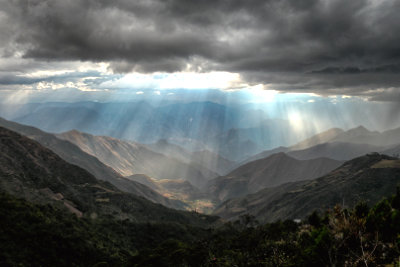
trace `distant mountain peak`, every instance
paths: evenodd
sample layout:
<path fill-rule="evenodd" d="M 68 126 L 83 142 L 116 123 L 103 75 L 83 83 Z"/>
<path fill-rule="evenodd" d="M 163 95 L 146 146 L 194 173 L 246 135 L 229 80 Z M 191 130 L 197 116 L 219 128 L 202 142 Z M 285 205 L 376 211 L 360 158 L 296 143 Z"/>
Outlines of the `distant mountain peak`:
<path fill-rule="evenodd" d="M 356 127 L 348 130 L 347 133 L 360 134 L 368 134 L 372 132 L 368 130 L 368 129 L 361 125 L 360 125 Z"/>

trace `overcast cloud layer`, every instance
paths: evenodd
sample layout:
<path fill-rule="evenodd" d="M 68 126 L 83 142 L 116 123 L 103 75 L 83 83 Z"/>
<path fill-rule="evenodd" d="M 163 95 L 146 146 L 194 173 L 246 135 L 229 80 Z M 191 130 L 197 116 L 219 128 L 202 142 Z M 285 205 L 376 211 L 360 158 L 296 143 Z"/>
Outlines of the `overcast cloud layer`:
<path fill-rule="evenodd" d="M 289 92 L 311 92 L 323 95 L 337 94 L 363 96 L 371 100 L 386 101 L 400 101 L 400 0 L 259 0 L 235 1 L 219 0 L 144 0 L 140 1 L 118 0 L 111 1 L 107 0 L 0 0 L 0 86 L 21 85 L 40 82 L 38 78 L 26 77 L 27 72 L 63 68 L 67 65 L 76 66 L 84 62 L 88 64 L 104 62 L 114 74 L 133 72 L 147 73 L 188 71 L 195 72 L 210 72 L 214 71 L 238 73 L 244 83 L 252 85 L 263 84 L 265 88 Z M 81 79 L 85 75 L 105 80 L 104 76 L 96 70 L 83 70 L 84 74 L 72 73 L 71 79 Z M 54 76 L 59 80 L 68 80 L 65 76 Z"/>

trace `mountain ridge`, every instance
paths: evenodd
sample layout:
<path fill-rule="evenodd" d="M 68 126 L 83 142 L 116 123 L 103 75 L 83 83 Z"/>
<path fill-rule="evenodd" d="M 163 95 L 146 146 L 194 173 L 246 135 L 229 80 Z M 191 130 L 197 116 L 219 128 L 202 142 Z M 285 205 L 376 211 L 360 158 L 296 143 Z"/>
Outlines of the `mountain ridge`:
<path fill-rule="evenodd" d="M 204 225 L 204 221 L 212 218 L 197 213 L 174 210 L 152 202 L 142 197 L 120 191 L 108 182 L 99 180 L 84 169 L 66 162 L 56 154 L 33 140 L 0 126 L 0 191 L 40 204 L 51 204 L 69 211 L 75 214 L 79 217 L 96 218 L 96 216 L 111 216 L 117 219 L 127 219 L 137 222 L 144 221 L 148 222 L 157 221 L 183 222 Z"/>
<path fill-rule="evenodd" d="M 366 201 L 373 204 L 380 200 L 383 197 L 394 193 L 397 185 L 400 183 L 400 159 L 376 153 L 372 153 L 351 160 L 346 162 L 339 168 L 317 179 L 304 181 L 287 183 L 276 187 L 264 189 L 256 193 L 239 198 L 228 200 L 221 204 L 215 209 L 214 214 L 230 220 L 247 213 L 254 216 L 259 220 L 263 222 L 270 222 L 275 220 L 296 219 L 302 219 L 310 214 L 315 210 L 322 211 L 337 204 L 344 204 L 345 207 L 352 207 L 360 201 Z"/>
<path fill-rule="evenodd" d="M 47 133 L 33 127 L 23 125 L 0 118 L 0 125 L 6 128 L 17 132 L 39 142 L 42 145 L 53 151 L 63 159 L 70 163 L 78 166 L 86 170 L 98 179 L 110 182 L 116 186 L 121 190 L 147 198 L 154 202 L 163 204 L 170 207 L 180 209 L 187 208 L 184 203 L 174 200 L 170 200 L 160 195 L 153 190 L 139 183 L 132 181 L 130 181 L 120 175 L 110 167 L 106 166 L 95 157 L 84 152 L 79 148 L 73 144 L 67 141 L 59 139 L 54 134 Z"/>
<path fill-rule="evenodd" d="M 156 179 L 184 179 L 199 187 L 203 186 L 209 178 L 218 175 L 206 169 L 201 169 L 197 166 L 193 166 L 173 158 L 168 157 L 160 153 L 155 152 L 151 150 L 144 145 L 133 142 L 129 142 L 106 136 L 96 136 L 75 130 L 56 135 L 61 139 L 66 140 L 80 147 L 83 151 L 96 157 L 105 164 L 113 168 L 125 176 L 144 173 Z"/>
<path fill-rule="evenodd" d="M 210 181 L 207 188 L 210 195 L 215 197 L 221 201 L 234 197 L 242 196 L 249 193 L 253 193 L 267 187 L 276 186 L 288 182 L 292 182 L 301 180 L 317 178 L 340 166 L 343 162 L 325 158 L 320 158 L 308 160 L 300 160 L 293 158 L 282 152 L 280 152 L 265 158 L 253 161 L 245 164 L 235 169 L 225 176 L 218 177 Z"/>
<path fill-rule="evenodd" d="M 312 136 L 291 146 L 285 147 L 281 146 L 273 149 L 264 151 L 248 158 L 240 163 L 238 164 L 240 165 L 262 158 L 266 157 L 278 152 L 286 152 L 287 154 L 299 159 L 309 159 L 319 157 L 329 157 L 338 160 L 348 160 L 352 158 L 360 156 L 366 153 L 375 152 L 382 152 L 400 144 L 400 127 L 381 132 L 375 131 L 371 131 L 360 125 L 360 126 L 345 131 L 339 128 L 332 128 Z M 326 147 L 325 152 L 321 151 L 314 155 L 312 151 L 319 150 L 324 146 Z M 301 154 L 309 154 L 309 156 L 301 156 Z M 334 149 L 336 152 L 332 153 Z"/>

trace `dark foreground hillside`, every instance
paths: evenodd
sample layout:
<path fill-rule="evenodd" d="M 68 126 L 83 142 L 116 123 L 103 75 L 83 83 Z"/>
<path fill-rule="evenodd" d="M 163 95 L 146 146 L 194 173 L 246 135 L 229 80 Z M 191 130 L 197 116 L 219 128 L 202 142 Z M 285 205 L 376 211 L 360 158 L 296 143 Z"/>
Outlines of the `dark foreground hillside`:
<path fill-rule="evenodd" d="M 41 205 L 33 204 L 6 194 L 0 194 L 0 266 L 7 266 L 346 266 L 397 266 L 400 253 L 400 189 L 396 195 L 381 201 L 370 209 L 363 203 L 358 204 L 353 210 L 344 210 L 338 206 L 320 215 L 315 213 L 310 216 L 306 222 L 299 224 L 292 221 L 277 222 L 258 226 L 251 216 L 244 216 L 234 223 L 228 223 L 221 227 L 207 230 L 177 223 L 137 223 L 127 220 L 116 220 L 110 217 L 100 219 L 78 218 L 74 215 L 49 205 Z"/>

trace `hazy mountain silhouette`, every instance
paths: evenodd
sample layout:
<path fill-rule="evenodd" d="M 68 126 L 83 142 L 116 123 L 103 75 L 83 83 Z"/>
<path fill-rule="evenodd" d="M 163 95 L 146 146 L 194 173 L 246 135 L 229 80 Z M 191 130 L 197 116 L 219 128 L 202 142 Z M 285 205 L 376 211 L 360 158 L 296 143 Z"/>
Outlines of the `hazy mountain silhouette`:
<path fill-rule="evenodd" d="M 347 160 L 372 152 L 383 152 L 400 144 L 400 128 L 395 129 L 382 132 L 370 131 L 362 126 L 361 126 L 345 131 L 337 128 L 333 128 L 324 132 L 315 135 L 290 147 L 281 147 L 264 151 L 247 159 L 239 164 L 242 164 L 272 155 L 278 152 L 284 152 L 293 157 L 300 159 L 309 159 L 321 157 L 327 157 L 338 160 Z"/>
<path fill-rule="evenodd" d="M 139 143 L 123 141 L 115 138 L 104 136 L 96 136 L 74 130 L 57 135 L 58 137 L 68 141 L 80 147 L 83 151 L 96 157 L 101 161 L 125 176 L 129 176 L 135 174 L 145 174 L 157 179 L 178 179 L 187 180 L 196 186 L 201 187 L 210 179 L 218 175 L 203 167 L 196 166 L 182 162 L 177 159 L 152 151 L 147 147 Z"/>
<path fill-rule="evenodd" d="M 291 150 L 299 150 L 311 147 L 320 144 L 328 142 L 334 139 L 345 132 L 344 130 L 337 128 L 332 128 L 328 130 L 317 134 L 298 143 L 293 146 L 290 147 Z"/>
<path fill-rule="evenodd" d="M 224 174 L 232 169 L 236 164 L 236 162 L 227 159 L 215 153 L 208 150 L 203 150 L 199 151 L 196 151 L 191 154 L 191 162 L 194 163 L 196 162 L 206 167 L 215 172 L 223 175 Z"/>
<path fill-rule="evenodd" d="M 298 137 L 292 129 L 292 125 L 286 120 L 268 118 L 264 111 L 257 109 L 246 108 L 238 106 L 228 106 L 206 101 L 202 102 L 180 103 L 169 103 L 164 105 L 154 106 L 142 101 L 131 103 L 99 103 L 95 102 L 59 103 L 46 103 L 19 107 L 22 112 L 16 112 L 12 120 L 37 127 L 44 130 L 58 133 L 75 129 L 95 135 L 101 135 L 144 143 L 154 143 L 161 139 L 165 139 L 169 142 L 177 144 L 191 151 L 202 150 L 209 150 L 231 161 L 243 160 L 248 157 L 264 150 L 272 148 L 278 145 L 288 145 L 298 141 Z"/>
<path fill-rule="evenodd" d="M 167 156 L 175 158 L 183 162 L 209 169 L 210 170 L 221 175 L 232 169 L 237 163 L 224 158 L 218 154 L 208 150 L 204 150 L 196 151 L 191 152 L 177 145 L 169 143 L 166 139 L 162 139 L 157 142 L 146 146 L 150 147 L 153 151 L 161 153 Z"/>

